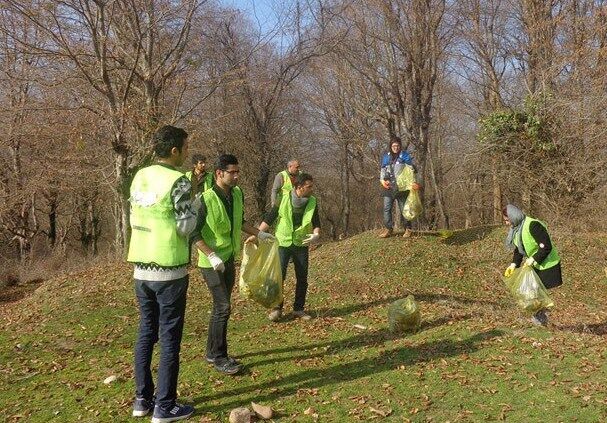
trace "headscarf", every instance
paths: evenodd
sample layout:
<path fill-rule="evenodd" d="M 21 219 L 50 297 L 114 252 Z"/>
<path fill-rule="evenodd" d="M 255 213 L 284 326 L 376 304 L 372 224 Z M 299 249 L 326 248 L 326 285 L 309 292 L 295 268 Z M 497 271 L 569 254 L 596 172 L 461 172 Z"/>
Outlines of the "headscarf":
<path fill-rule="evenodd" d="M 526 254 L 523 246 L 522 239 L 522 231 L 523 223 L 525 218 L 525 214 L 517 207 L 513 205 L 509 204 L 506 207 L 506 214 L 511 224 L 510 228 L 505 241 L 505 245 L 507 249 L 511 251 L 514 248 L 518 248 L 518 250 L 522 255 Z M 518 245 L 515 244 L 514 240 L 516 240 Z"/>

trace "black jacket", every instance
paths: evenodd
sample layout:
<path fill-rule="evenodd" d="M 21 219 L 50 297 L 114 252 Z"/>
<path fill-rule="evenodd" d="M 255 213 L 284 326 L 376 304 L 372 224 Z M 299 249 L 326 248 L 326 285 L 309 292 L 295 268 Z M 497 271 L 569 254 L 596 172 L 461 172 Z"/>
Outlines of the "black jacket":
<path fill-rule="evenodd" d="M 540 247 L 533 257 L 537 263 L 542 263 L 549 255 L 553 247 L 548 233 L 544 226 L 535 220 L 529 226 L 529 232 Z M 547 289 L 548 289 L 562 285 L 562 275 L 561 266 L 560 262 L 558 264 L 550 268 L 543 270 L 534 269 Z M 524 257 L 515 247 L 512 261 L 518 268 L 520 266 Z"/>

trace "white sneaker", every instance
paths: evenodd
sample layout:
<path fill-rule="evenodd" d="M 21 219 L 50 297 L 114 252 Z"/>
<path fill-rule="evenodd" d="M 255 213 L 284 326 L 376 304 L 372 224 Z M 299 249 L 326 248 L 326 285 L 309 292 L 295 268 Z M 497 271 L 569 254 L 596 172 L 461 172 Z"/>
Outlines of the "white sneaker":
<path fill-rule="evenodd" d="M 294 311 L 293 314 L 296 318 L 300 318 L 303 320 L 310 320 L 312 317 L 304 311 L 302 310 L 298 311 Z"/>
<path fill-rule="evenodd" d="M 282 310 L 280 309 L 274 309 L 268 314 L 268 318 L 270 321 L 275 322 L 279 320 L 282 316 Z"/>

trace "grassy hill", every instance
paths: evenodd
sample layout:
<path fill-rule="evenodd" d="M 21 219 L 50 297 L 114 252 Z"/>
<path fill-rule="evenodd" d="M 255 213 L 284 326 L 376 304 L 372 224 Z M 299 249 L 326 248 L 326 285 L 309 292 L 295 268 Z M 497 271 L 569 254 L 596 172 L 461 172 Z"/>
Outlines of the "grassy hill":
<path fill-rule="evenodd" d="M 565 285 L 551 293 L 556 305 L 548 328 L 534 328 L 517 310 L 499 278 L 511 257 L 502 247 L 503 229 L 458 232 L 446 241 L 434 236 L 380 240 L 375 233 L 364 233 L 340 242 L 325 244 L 311 254 L 309 309 L 316 318 L 308 322 L 288 318 L 277 324 L 269 323 L 264 309 L 236 295 L 228 334 L 231 352 L 248 367 L 243 375 L 232 377 L 218 374 L 204 360 L 206 332 L 210 306 L 208 291 L 198 271 L 191 271 L 179 388 L 180 400 L 196 405 L 197 412 L 192 421 L 226 421 L 230 409 L 256 402 L 271 406 L 278 414 L 276 421 L 353 421 L 370 419 L 419 422 L 476 421 L 598 422 L 607 420 L 606 351 L 607 322 L 605 273 L 607 245 L 607 234 L 555 234 L 556 242 L 563 257 Z M 129 417 L 133 397 L 132 350 L 138 319 L 129 264 L 112 263 L 46 282 L 31 295 L 19 301 L 0 304 L 0 421 L 138 421 Z M 393 335 L 387 331 L 387 307 L 392 301 L 413 293 L 422 308 L 422 329 L 415 334 Z M 286 286 L 287 312 L 292 304 L 294 279 L 291 273 Z M 119 379 L 108 386 L 102 381 L 112 374 Z"/>

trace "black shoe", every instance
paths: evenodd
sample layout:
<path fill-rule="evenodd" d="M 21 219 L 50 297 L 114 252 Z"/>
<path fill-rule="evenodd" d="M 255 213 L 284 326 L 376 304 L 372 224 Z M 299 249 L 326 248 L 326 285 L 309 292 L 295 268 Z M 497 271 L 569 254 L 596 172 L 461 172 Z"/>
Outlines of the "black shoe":
<path fill-rule="evenodd" d="M 136 398 L 133 404 L 133 408 L 132 415 L 134 417 L 143 417 L 147 415 L 152 412 L 153 412 L 154 408 L 154 399 L 148 400 L 144 398 Z"/>
<path fill-rule="evenodd" d="M 239 373 L 242 369 L 242 365 L 236 363 L 228 358 L 221 362 L 214 362 L 214 368 L 218 371 L 229 375 L 233 375 Z"/>
<path fill-rule="evenodd" d="M 185 419 L 189 418 L 194 412 L 194 407 L 187 405 L 183 405 L 175 403 L 173 406 L 167 409 L 164 409 L 157 406 L 154 409 L 154 413 L 151 422 L 154 423 L 168 423 Z"/>
<path fill-rule="evenodd" d="M 547 326 L 548 322 L 548 317 L 545 312 L 545 310 L 540 310 L 532 316 L 531 320 L 534 325 L 539 326 Z"/>
<path fill-rule="evenodd" d="M 227 360 L 231 363 L 235 365 L 241 365 L 241 362 L 238 360 L 232 357 L 228 357 Z M 208 363 L 213 364 L 215 363 L 216 359 L 208 356 L 205 356 L 205 359 Z"/>

